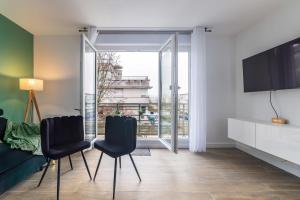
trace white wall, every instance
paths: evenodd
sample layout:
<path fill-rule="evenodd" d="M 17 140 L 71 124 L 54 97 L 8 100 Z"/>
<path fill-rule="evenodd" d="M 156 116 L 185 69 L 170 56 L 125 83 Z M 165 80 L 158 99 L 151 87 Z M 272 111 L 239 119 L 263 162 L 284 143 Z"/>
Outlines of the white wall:
<path fill-rule="evenodd" d="M 208 66 L 207 75 L 207 90 L 208 94 L 207 99 L 207 118 L 208 122 L 207 131 L 208 131 L 207 140 L 208 147 L 225 147 L 228 145 L 232 144 L 232 141 L 227 138 L 227 118 L 235 115 L 235 68 L 234 61 L 235 57 L 234 44 L 234 38 L 226 36 L 217 35 L 217 33 L 207 33 L 207 68 Z"/>
<path fill-rule="evenodd" d="M 35 77 L 40 78 L 44 80 L 44 91 L 37 93 L 37 98 L 41 113 L 42 118 L 60 115 L 65 115 L 80 114 L 73 109 L 80 108 L 80 36 L 34 36 L 34 73 Z"/>
<path fill-rule="evenodd" d="M 269 92 L 243 93 L 242 59 L 253 55 L 281 44 L 287 42 L 300 36 L 300 14 L 299 10 L 300 6 L 300 1 L 293 1 L 291 0 L 287 6 L 275 12 L 274 13 L 253 26 L 246 31 L 238 35 L 236 39 L 236 113 L 237 117 L 245 117 L 263 120 L 270 120 L 274 115 L 274 114 L 269 104 L 268 99 Z M 276 91 L 274 94 L 274 102 L 281 116 L 288 119 L 292 125 L 300 125 L 300 89 L 294 89 L 290 90 L 286 90 Z"/>

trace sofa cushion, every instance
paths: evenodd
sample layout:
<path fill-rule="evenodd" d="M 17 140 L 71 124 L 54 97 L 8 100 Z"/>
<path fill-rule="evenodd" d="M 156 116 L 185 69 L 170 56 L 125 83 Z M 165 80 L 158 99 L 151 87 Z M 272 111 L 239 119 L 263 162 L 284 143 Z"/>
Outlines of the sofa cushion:
<path fill-rule="evenodd" d="M 42 156 L 33 155 L 29 152 L 22 151 L 18 150 L 14 150 L 10 149 L 9 145 L 0 143 L 0 195 L 9 189 L 25 179 L 34 173 L 40 170 L 46 161 L 46 159 Z"/>
<path fill-rule="evenodd" d="M 5 173 L 9 170 L 13 169 L 24 162 L 30 159 L 34 156 L 31 152 L 29 152 L 18 150 L 10 149 L 10 147 L 9 145 L 4 143 L 0 143 L 0 176 Z"/>

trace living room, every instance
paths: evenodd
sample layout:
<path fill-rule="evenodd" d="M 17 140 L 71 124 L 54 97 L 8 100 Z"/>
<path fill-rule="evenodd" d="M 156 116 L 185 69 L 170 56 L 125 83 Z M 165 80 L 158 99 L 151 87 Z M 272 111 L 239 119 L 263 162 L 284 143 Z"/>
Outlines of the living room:
<path fill-rule="evenodd" d="M 153 199 L 300 199 L 300 161 L 298 156 L 300 139 L 299 92 L 300 83 L 298 46 L 300 31 L 298 19 L 300 4 L 298 0 L 285 1 L 277 0 L 226 0 L 222 2 L 215 0 L 112 1 L 76 0 L 71 1 L 1 0 L 0 5 L 0 141 L 0 199 Z M 97 135 L 98 126 L 97 116 L 101 114 L 96 103 L 99 92 L 97 85 L 97 57 L 102 49 L 118 52 L 155 52 L 159 55 L 158 64 L 158 89 L 157 122 L 157 137 L 145 151 L 137 136 L 141 115 L 146 118 L 151 109 L 137 116 L 125 114 L 127 107 L 109 112 L 105 117 L 103 137 Z M 182 43 L 189 54 L 188 115 L 184 118 L 188 124 L 188 139 L 186 145 L 181 145 L 178 135 L 179 113 L 178 100 L 179 88 L 178 57 Z M 188 40 L 181 41 L 181 35 L 188 35 Z"/>

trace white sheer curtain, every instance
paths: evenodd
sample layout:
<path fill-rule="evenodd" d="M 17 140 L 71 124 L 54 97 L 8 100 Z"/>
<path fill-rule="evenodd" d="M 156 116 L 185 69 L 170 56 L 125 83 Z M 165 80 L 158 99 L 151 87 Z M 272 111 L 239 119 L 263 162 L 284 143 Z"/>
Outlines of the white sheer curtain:
<path fill-rule="evenodd" d="M 189 147 L 190 151 L 195 152 L 205 152 L 206 150 L 207 121 L 206 116 L 206 96 L 207 91 L 206 70 L 206 42 L 205 31 L 203 27 L 195 27 L 191 36 L 191 58 L 190 81 L 190 105 L 189 140 Z"/>

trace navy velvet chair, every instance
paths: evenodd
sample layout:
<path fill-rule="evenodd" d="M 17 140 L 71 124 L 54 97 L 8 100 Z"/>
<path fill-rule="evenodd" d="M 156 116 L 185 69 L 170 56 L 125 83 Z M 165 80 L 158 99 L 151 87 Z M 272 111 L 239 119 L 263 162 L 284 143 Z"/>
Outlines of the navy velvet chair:
<path fill-rule="evenodd" d="M 113 199 L 115 196 L 115 191 L 117 164 L 117 159 L 119 158 L 120 169 L 121 167 L 121 156 L 128 154 L 134 167 L 138 177 L 141 182 L 141 179 L 131 154 L 136 148 L 136 140 L 137 122 L 135 118 L 130 117 L 108 116 L 106 117 L 105 130 L 105 140 L 98 140 L 94 143 L 94 147 L 102 152 L 100 156 L 94 177 L 94 181 L 95 181 L 100 164 L 103 154 L 104 153 L 115 159 L 114 171 L 113 194 Z"/>
<path fill-rule="evenodd" d="M 90 147 L 90 142 L 84 141 L 84 137 L 83 120 L 82 116 L 72 116 L 68 117 L 67 116 L 63 117 L 57 117 L 53 118 L 43 119 L 41 123 L 41 145 L 44 156 L 49 160 L 46 167 L 39 182 L 38 188 L 42 182 L 45 175 L 50 164 L 51 160 L 58 160 L 57 169 L 57 200 L 59 200 L 60 178 L 60 174 L 61 158 L 62 158 L 68 155 L 71 169 L 73 169 L 72 161 L 70 155 L 80 151 L 86 167 L 90 179 L 92 179 L 86 160 L 84 155 L 83 150 Z"/>

